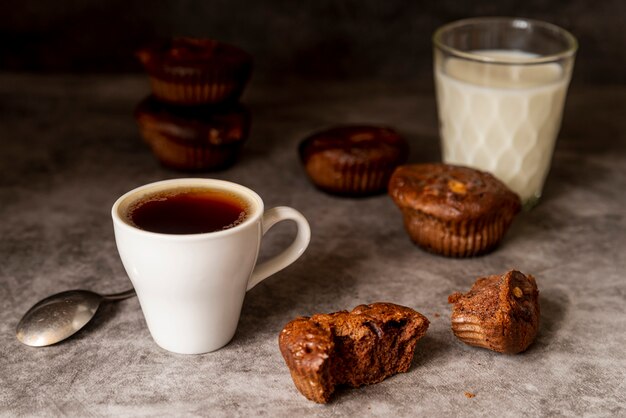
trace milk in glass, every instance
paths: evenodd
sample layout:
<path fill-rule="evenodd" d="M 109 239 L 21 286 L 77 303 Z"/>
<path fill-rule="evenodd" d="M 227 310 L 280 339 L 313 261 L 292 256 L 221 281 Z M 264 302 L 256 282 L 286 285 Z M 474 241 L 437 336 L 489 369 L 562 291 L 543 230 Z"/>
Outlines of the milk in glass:
<path fill-rule="evenodd" d="M 569 77 L 558 63 L 547 63 L 530 65 L 516 64 L 491 64 L 452 57 L 448 58 L 438 57 L 445 61 L 436 66 L 435 76 L 442 143 L 443 158 L 446 163 L 465 165 L 491 172 L 518 194 L 524 203 L 536 201 L 539 197 L 550 166 L 552 153 L 560 126 Z M 523 62 L 537 55 L 518 51 L 482 50 L 473 52 L 477 55 Z"/>

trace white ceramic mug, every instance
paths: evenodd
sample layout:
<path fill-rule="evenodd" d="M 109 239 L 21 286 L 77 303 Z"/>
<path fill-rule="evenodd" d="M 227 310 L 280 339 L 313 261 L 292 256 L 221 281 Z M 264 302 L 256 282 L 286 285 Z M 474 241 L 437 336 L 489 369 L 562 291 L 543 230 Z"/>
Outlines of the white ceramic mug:
<path fill-rule="evenodd" d="M 264 204 L 258 194 L 246 187 L 226 181 L 211 179 L 176 179 L 147 184 L 122 195 L 111 208 L 116 242 L 124 266 L 134 286 L 150 332 L 157 344 L 169 351 L 186 354 L 198 354 L 216 350 L 227 344 L 234 336 L 239 319 L 245 293 L 266 278 L 293 263 L 306 249 L 310 240 L 310 227 L 303 215 L 290 207 L 277 207 L 264 212 Z M 124 219 L 129 207 L 146 195 L 180 187 L 201 187 L 233 193 L 242 198 L 250 205 L 249 215 L 242 223 L 232 228 L 209 233 L 178 235 L 149 232 L 131 225 Z M 296 237 L 291 245 L 274 257 L 258 265 L 256 263 L 263 235 L 275 224 L 284 220 L 295 220 L 298 229 Z"/>

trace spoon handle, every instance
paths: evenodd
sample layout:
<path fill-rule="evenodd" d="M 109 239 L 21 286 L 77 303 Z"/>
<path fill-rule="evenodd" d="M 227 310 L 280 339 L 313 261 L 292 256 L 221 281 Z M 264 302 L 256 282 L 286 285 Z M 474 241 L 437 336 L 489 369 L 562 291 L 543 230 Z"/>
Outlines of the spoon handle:
<path fill-rule="evenodd" d="M 132 288 L 125 291 L 118 293 L 106 295 L 103 295 L 104 300 L 109 301 L 116 301 L 126 299 L 136 295 L 134 288 Z"/>

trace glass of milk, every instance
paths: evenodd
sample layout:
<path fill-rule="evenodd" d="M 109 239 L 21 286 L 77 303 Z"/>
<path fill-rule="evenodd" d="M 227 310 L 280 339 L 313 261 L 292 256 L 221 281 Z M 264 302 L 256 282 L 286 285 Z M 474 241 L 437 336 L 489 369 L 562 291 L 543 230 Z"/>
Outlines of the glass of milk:
<path fill-rule="evenodd" d="M 492 173 L 519 195 L 526 209 L 538 203 L 549 168 L 556 139 L 560 127 L 565 98 L 574 63 L 577 41 L 570 33 L 552 24 L 528 19 L 491 17 L 466 19 L 448 24 L 438 29 L 433 36 L 434 50 L 434 69 L 443 158 L 446 163 L 469 166 Z"/>

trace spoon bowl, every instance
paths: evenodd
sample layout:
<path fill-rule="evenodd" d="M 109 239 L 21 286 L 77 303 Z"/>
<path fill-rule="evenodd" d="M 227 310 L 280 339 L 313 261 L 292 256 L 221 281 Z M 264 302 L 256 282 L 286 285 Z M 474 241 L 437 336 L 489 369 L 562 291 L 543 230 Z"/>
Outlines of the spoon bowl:
<path fill-rule="evenodd" d="M 125 299 L 135 295 L 134 289 L 130 289 L 124 292 L 108 295 L 101 295 L 91 291 L 83 290 L 73 290 L 61 292 L 43 299 L 28 310 L 17 325 L 16 332 L 17 339 L 24 344 L 35 347 L 39 347 L 51 345 L 61 341 L 71 336 L 84 327 L 93 317 L 102 303 Z"/>

